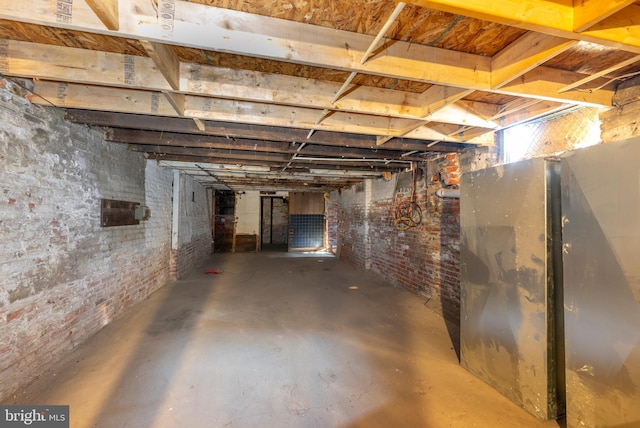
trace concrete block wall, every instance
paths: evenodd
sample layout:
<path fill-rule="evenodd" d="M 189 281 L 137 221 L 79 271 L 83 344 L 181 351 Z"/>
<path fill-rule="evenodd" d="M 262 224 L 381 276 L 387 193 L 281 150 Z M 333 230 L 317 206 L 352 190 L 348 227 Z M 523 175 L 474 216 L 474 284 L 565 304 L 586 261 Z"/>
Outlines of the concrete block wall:
<path fill-rule="evenodd" d="M 410 178 L 396 175 L 388 182 L 382 179 L 369 180 L 362 184 L 330 195 L 329 212 L 337 207 L 336 241 L 340 258 L 362 269 L 371 269 L 395 285 L 403 287 L 424 297 L 430 308 L 440 313 L 450 321 L 459 324 L 460 308 L 460 279 L 459 275 L 460 233 L 459 199 L 441 199 L 434 194 L 441 188 L 454 188 L 458 186 L 461 173 L 486 167 L 497 163 L 497 150 L 487 147 L 461 154 L 446 154 L 421 165 L 424 174 L 417 184 L 415 199 L 422 210 L 422 223 L 405 231 L 396 229 L 391 218 L 393 202 L 408 198 L 410 191 Z M 333 228 L 330 214 L 329 231 Z"/>
<path fill-rule="evenodd" d="M 179 200 L 177 242 L 174 243 L 171 253 L 171 262 L 170 267 L 172 279 L 181 278 L 186 272 L 199 265 L 212 253 L 213 242 L 212 238 L 211 215 L 209 206 L 211 202 L 206 198 L 212 199 L 211 194 L 207 195 L 207 190 L 189 176 L 184 174 L 179 174 L 178 195 Z M 174 186 L 176 186 L 174 173 Z"/>
<path fill-rule="evenodd" d="M 65 122 L 62 110 L 34 106 L 28 101 L 29 93 L 10 81 L 0 80 L 0 275 L 0 400 L 6 399 L 36 376 L 47 370 L 68 351 L 82 342 L 116 317 L 170 280 L 171 225 L 172 213 L 172 172 L 161 168 L 153 161 L 146 161 L 141 154 L 128 151 L 126 146 L 104 142 L 102 130 Z M 126 200 L 142 203 L 150 208 L 152 217 L 141 225 L 100 228 L 100 198 Z"/>

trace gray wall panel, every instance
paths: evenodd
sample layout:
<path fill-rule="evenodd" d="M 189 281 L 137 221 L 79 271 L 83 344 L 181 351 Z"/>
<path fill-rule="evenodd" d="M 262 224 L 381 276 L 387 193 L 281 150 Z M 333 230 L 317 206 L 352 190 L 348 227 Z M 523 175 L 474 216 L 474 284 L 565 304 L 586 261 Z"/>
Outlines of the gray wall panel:
<path fill-rule="evenodd" d="M 640 140 L 601 145 L 568 153 L 562 158 L 563 255 L 564 263 L 567 400 L 567 421 L 569 427 L 585 427 L 640 426 Z"/>
<path fill-rule="evenodd" d="M 558 164 L 540 159 L 534 159 L 464 174 L 461 185 L 461 364 L 509 398 L 540 419 L 555 418 L 564 408 L 558 398 L 556 372 L 554 308 L 555 300 L 551 251 L 551 211 L 547 201 L 552 200 L 551 186 L 559 193 Z M 552 176 L 557 178 L 549 185 Z"/>

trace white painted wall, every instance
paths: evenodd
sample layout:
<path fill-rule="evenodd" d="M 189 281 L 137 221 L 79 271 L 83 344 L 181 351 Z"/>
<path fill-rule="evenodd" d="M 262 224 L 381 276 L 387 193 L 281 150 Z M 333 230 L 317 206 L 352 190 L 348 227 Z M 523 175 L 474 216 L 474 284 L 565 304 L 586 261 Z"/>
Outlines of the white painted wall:
<path fill-rule="evenodd" d="M 236 234 L 252 234 L 259 235 L 260 227 L 260 195 L 259 191 L 246 191 L 245 193 L 236 193 L 236 213 L 237 219 Z"/>

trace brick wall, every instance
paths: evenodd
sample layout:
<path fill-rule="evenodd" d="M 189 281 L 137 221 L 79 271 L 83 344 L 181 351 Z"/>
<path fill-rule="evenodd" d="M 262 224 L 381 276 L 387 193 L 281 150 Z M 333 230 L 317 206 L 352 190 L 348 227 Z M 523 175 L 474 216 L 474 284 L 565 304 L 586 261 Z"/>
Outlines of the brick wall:
<path fill-rule="evenodd" d="M 327 239 L 326 237 L 328 251 L 334 254 L 338 254 L 338 224 L 339 204 L 335 201 L 330 198 L 327 202 L 326 206 L 327 218 L 326 222 L 327 228 Z"/>
<path fill-rule="evenodd" d="M 170 269 L 172 278 L 181 278 L 186 272 L 199 265 L 212 253 L 212 238 L 209 208 L 208 207 L 206 189 L 187 175 L 180 174 L 178 194 L 180 208 L 178 213 L 179 225 L 177 236 L 177 241 L 171 251 Z"/>
<path fill-rule="evenodd" d="M 395 174 L 391 181 L 380 180 L 368 180 L 362 184 L 340 192 L 332 192 L 328 211 L 337 210 L 336 244 L 339 256 L 344 260 L 360 268 L 369 269 L 381 275 L 395 285 L 403 287 L 424 297 L 430 308 L 442 314 L 452 322 L 459 323 L 460 305 L 459 253 L 460 245 L 459 200 L 438 198 L 435 194 L 439 188 L 457 188 L 461 173 L 493 165 L 497 162 L 497 149 L 481 148 L 461 154 L 446 154 L 422 164 L 423 174 L 417 182 L 415 199 L 422 210 L 422 223 L 405 231 L 397 230 L 390 216 L 395 202 L 409 198 L 411 178 L 409 173 Z M 329 231 L 335 222 L 329 214 Z"/>
<path fill-rule="evenodd" d="M 171 243 L 172 191 L 172 172 L 158 167 L 155 162 L 147 161 L 139 154 L 128 151 L 126 146 L 104 142 L 102 131 L 66 122 L 60 110 L 30 105 L 28 93 L 12 83 L 1 79 L 0 99 L 0 200 L 0 400 L 52 366 L 63 354 L 76 346 L 133 305 L 166 283 L 170 279 L 169 266 Z M 151 218 L 140 225 L 100 228 L 100 198 L 128 200 L 142 203 L 151 209 Z"/>
<path fill-rule="evenodd" d="M 604 143 L 623 140 L 640 136 L 640 76 L 637 76 L 620 84 L 617 88 L 613 100 L 614 108 L 600 113 L 601 125 L 601 136 Z"/>

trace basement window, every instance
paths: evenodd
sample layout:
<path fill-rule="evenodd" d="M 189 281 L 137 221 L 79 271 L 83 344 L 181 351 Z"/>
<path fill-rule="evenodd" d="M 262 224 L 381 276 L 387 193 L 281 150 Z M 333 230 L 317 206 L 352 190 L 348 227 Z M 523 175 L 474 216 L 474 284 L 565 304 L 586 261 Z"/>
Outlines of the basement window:
<path fill-rule="evenodd" d="M 568 150 L 573 150 L 597 144 L 601 141 L 601 136 L 599 114 L 601 109 L 589 107 L 573 107 L 546 116 L 540 119 L 507 128 L 502 131 L 502 143 L 503 163 L 509 163 L 541 156 L 553 156 Z"/>

